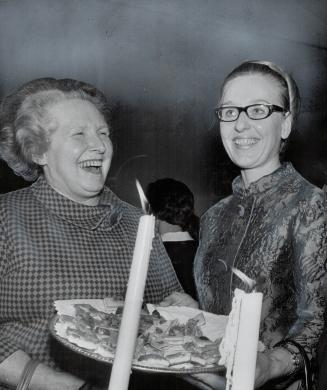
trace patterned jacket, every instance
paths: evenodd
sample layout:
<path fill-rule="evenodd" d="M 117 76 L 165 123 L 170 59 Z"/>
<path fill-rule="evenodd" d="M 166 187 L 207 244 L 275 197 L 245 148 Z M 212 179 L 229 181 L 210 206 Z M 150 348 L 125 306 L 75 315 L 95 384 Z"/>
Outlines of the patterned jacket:
<path fill-rule="evenodd" d="M 53 346 L 54 341 L 49 334 L 48 329 L 49 320 L 54 314 L 53 301 L 59 299 L 90 298 L 101 298 L 111 296 L 123 297 L 126 290 L 139 219 L 141 211 L 122 201 L 107 188 L 103 191 L 99 206 L 93 207 L 73 202 L 57 193 L 40 177 L 37 182 L 27 188 L 0 196 L 0 362 L 18 349 L 23 350 L 33 358 L 55 367 Z M 145 302 L 158 302 L 173 291 L 182 289 L 161 241 L 156 237 L 153 242 L 144 299 Z"/>
<path fill-rule="evenodd" d="M 287 163 L 270 175 L 264 176 L 245 190 L 241 177 L 237 177 L 233 183 L 233 194 L 219 202 L 207 211 L 202 218 L 200 244 L 195 261 L 195 276 L 200 304 L 203 309 L 220 314 L 229 314 L 233 292 L 236 287 L 246 288 L 224 263 L 239 269 L 251 278 L 256 280 L 264 296 L 261 319 L 260 338 L 268 347 L 285 337 L 290 337 L 304 346 L 309 356 L 314 355 L 316 344 L 323 327 L 323 318 L 324 300 L 322 292 L 322 283 L 325 276 L 325 264 L 327 256 L 327 224 L 323 192 L 308 182 L 295 170 L 291 164 Z"/>

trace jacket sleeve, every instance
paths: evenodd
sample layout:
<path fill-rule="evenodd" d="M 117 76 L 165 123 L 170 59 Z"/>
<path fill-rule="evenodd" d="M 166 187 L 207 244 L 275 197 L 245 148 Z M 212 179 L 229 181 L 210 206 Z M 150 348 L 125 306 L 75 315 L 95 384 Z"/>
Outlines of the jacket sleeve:
<path fill-rule="evenodd" d="M 322 332 L 324 322 L 323 317 L 325 305 L 324 286 L 326 275 L 327 243 L 327 234 L 326 209 L 324 201 L 319 193 L 301 204 L 294 229 L 293 242 L 292 242 L 295 264 L 295 269 L 294 274 L 297 303 L 297 319 L 293 326 L 289 332 L 289 337 L 292 338 L 304 347 L 310 358 L 315 356 L 317 343 Z"/>

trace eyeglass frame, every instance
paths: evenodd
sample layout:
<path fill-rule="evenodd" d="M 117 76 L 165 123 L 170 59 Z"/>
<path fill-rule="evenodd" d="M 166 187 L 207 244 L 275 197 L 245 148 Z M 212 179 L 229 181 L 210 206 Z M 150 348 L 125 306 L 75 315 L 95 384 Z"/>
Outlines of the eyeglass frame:
<path fill-rule="evenodd" d="M 238 120 L 241 113 L 241 112 L 245 112 L 245 113 L 249 119 L 254 120 L 262 120 L 267 118 L 274 112 L 281 112 L 286 113 L 289 111 L 284 108 L 280 106 L 272 104 L 260 103 L 255 103 L 257 104 L 252 104 L 244 107 L 234 106 L 226 106 L 216 107 L 214 110 L 215 115 L 218 120 L 222 122 L 233 122 Z M 254 106 L 263 106 L 268 107 L 269 111 L 268 110 L 268 115 L 262 118 L 251 118 L 248 114 L 247 110 L 251 107 L 253 107 Z M 238 115 L 235 119 L 228 121 L 224 120 L 220 118 L 218 113 L 220 109 L 224 109 L 227 108 L 233 108 L 238 110 Z"/>

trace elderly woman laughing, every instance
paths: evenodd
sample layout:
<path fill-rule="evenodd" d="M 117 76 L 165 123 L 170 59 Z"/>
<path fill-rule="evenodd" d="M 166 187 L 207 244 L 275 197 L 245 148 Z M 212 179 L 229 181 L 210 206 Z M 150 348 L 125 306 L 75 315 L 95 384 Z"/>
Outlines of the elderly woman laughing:
<path fill-rule="evenodd" d="M 35 181 L 31 186 L 18 191 L 2 195 L 0 199 L 0 362 L 0 382 L 3 386 L 16 387 L 26 366 L 29 371 L 35 370 L 30 383 L 30 389 L 79 389 L 88 375 L 87 364 L 76 367 L 76 356 L 71 358 L 67 350 L 61 353 L 59 347 L 49 334 L 48 323 L 54 312 L 53 302 L 58 299 L 91 298 L 102 298 L 108 296 L 124 297 L 131 263 L 138 223 L 141 212 L 118 198 L 105 184 L 113 153 L 108 117 L 109 109 L 104 95 L 90 85 L 73 80 L 57 80 L 48 78 L 31 81 L 3 101 L 1 113 L 1 130 L 0 155 L 15 172 L 28 180 Z M 144 299 L 148 302 L 158 303 L 174 290 L 181 290 L 175 272 L 160 240 L 156 237 L 153 244 Z M 30 362 L 39 361 L 38 366 Z"/>

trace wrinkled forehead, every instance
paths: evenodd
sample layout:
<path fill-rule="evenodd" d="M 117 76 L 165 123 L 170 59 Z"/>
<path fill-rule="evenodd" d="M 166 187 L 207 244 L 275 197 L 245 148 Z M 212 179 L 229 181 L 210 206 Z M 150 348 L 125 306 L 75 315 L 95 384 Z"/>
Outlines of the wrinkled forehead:
<path fill-rule="evenodd" d="M 259 102 L 264 102 L 279 105 L 283 105 L 283 99 L 282 95 L 283 91 L 281 85 L 271 76 L 258 73 L 246 74 L 237 76 L 227 81 L 223 87 L 220 104 L 225 105 L 238 105 L 242 106 Z"/>
<path fill-rule="evenodd" d="M 107 126 L 104 116 L 92 102 L 78 98 L 74 98 L 72 99 L 64 100 L 51 104 L 47 109 L 50 117 L 53 121 L 57 123 L 57 126 L 64 127 L 72 128 L 89 127 L 102 127 Z"/>

